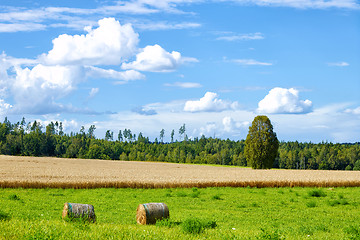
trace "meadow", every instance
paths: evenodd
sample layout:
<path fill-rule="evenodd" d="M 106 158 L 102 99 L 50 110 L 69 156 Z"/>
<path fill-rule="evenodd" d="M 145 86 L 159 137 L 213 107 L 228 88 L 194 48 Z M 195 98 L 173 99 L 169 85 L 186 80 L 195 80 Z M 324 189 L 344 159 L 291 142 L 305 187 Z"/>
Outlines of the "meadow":
<path fill-rule="evenodd" d="M 248 187 L 242 188 L 220 187 L 221 188 L 186 188 L 158 189 L 107 188 L 89 189 L 42 189 L 4 188 L 0 189 L 0 239 L 360 239 L 360 220 L 359 216 L 360 196 L 360 188 L 252 188 Z M 159 222 L 155 225 L 138 225 L 135 219 L 137 204 L 149 202 L 163 202 L 168 205 L 170 212 L 170 220 Z M 96 223 L 89 223 L 80 221 L 70 222 L 61 219 L 61 213 L 65 202 L 85 203 L 94 205 L 97 218 Z"/>

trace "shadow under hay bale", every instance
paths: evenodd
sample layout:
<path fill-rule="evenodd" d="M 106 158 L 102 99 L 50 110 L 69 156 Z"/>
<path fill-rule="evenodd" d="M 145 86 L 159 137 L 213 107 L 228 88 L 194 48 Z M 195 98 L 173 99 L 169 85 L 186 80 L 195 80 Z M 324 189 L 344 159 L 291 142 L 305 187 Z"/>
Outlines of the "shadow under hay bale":
<path fill-rule="evenodd" d="M 143 204 L 139 204 L 137 208 L 137 212 L 136 217 L 137 223 L 144 225 L 149 224 L 155 224 L 157 220 L 160 220 L 164 219 L 169 218 L 169 210 L 166 204 L 164 203 L 147 203 Z"/>
<path fill-rule="evenodd" d="M 65 219 L 71 220 L 76 219 L 80 219 L 91 222 L 95 222 L 96 221 L 96 217 L 93 205 L 88 204 L 70 203 L 65 203 L 64 206 L 62 214 L 62 218 Z"/>

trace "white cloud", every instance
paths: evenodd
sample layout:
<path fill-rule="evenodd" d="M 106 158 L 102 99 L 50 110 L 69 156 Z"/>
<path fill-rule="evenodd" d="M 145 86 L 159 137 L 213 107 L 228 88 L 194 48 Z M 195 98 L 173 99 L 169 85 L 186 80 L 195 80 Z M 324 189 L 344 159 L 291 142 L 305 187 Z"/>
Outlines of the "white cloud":
<path fill-rule="evenodd" d="M 231 132 L 233 130 L 234 126 L 234 120 L 230 117 L 224 117 L 222 122 L 224 126 L 224 130 L 227 132 Z"/>
<path fill-rule="evenodd" d="M 107 119 L 95 123 L 98 133 L 101 132 L 98 136 L 103 137 L 106 131 L 110 129 L 116 133 L 121 129 L 130 129 L 135 133 L 142 132 L 144 136 L 148 136 L 152 140 L 159 136 L 159 132 L 163 127 L 165 130 L 165 141 L 170 141 L 170 134 L 173 128 L 176 133 L 182 124 L 186 123 L 186 131 L 189 136 L 195 137 L 199 137 L 203 134 L 207 137 L 218 137 L 224 139 L 229 138 L 235 140 L 245 139 L 248 132 L 248 127 L 257 114 L 257 112 L 238 109 L 219 112 L 183 112 L 184 101 L 176 101 L 165 103 L 155 103 L 149 104 L 140 108 L 142 115 L 137 112 L 125 111 L 109 115 Z M 360 114 L 349 116 L 349 113 L 343 112 L 349 107 L 349 103 L 341 104 L 326 106 L 318 108 L 307 114 L 289 114 L 285 116 L 281 114 L 274 114 L 269 116 L 279 140 L 290 141 L 306 141 L 319 142 L 323 141 L 340 142 L 355 142 L 359 140 L 360 130 Z M 157 114 L 151 115 L 150 110 Z"/>
<path fill-rule="evenodd" d="M 154 109 L 148 108 L 145 106 L 142 106 L 134 108 L 133 107 L 132 112 L 133 112 L 137 113 L 141 115 L 145 115 L 148 116 L 152 115 L 156 115 L 157 113 Z"/>
<path fill-rule="evenodd" d="M 27 65 L 35 65 L 39 62 L 37 61 L 32 59 L 20 58 L 14 58 L 10 56 L 8 56 L 3 52 L 4 53 L 0 54 L 0 69 L 6 70 L 12 67 L 12 66 Z"/>
<path fill-rule="evenodd" d="M 17 32 L 26 31 L 24 32 L 37 31 L 44 30 L 46 29 L 46 25 L 37 23 L 33 23 L 29 22 L 31 23 L 21 23 L 23 24 L 17 23 L 0 23 L 0 32 Z"/>
<path fill-rule="evenodd" d="M 259 40 L 264 39 L 264 37 L 262 33 L 256 32 L 257 33 L 241 34 L 225 34 L 225 36 L 222 36 L 215 39 L 217 40 L 233 41 L 250 40 Z"/>
<path fill-rule="evenodd" d="M 129 24 L 122 25 L 113 18 L 105 18 L 98 21 L 98 28 L 94 29 L 90 27 L 84 28 L 89 33 L 85 35 L 71 35 L 63 34 L 53 40 L 53 48 L 48 54 L 43 55 L 43 59 L 50 64 L 75 64 L 98 65 L 114 65 L 119 64 L 129 57 L 132 56 L 137 49 L 138 40 L 138 34 L 134 32 L 133 27 Z"/>
<path fill-rule="evenodd" d="M 299 99 L 299 91 L 293 88 L 288 89 L 276 87 L 270 90 L 268 95 L 266 95 L 264 99 L 259 102 L 257 111 L 261 113 L 268 113 L 272 114 L 283 113 L 306 113 L 311 111 L 312 103 L 309 99 L 304 101 Z"/>
<path fill-rule="evenodd" d="M 201 88 L 202 86 L 201 84 L 193 82 L 176 82 L 174 83 L 165 83 L 164 86 L 172 87 L 187 88 Z"/>
<path fill-rule="evenodd" d="M 248 126 L 249 124 L 249 122 L 248 121 L 240 122 L 236 121 L 231 117 L 227 116 L 223 118 L 222 122 L 224 131 L 230 133 L 232 133 L 239 132 L 241 128 L 244 128 Z M 237 135 L 236 133 L 235 135 Z"/>
<path fill-rule="evenodd" d="M 126 82 L 128 81 L 135 80 L 145 79 L 145 75 L 144 75 L 137 71 L 133 70 L 124 71 L 120 72 L 112 69 L 104 69 L 96 67 L 90 66 L 91 67 L 86 67 L 88 77 L 97 78 L 107 78 L 119 80 L 122 80 Z"/>
<path fill-rule="evenodd" d="M 96 65 L 111 65 L 120 64 L 125 60 L 133 56 L 138 50 L 137 45 L 139 40 L 137 35 L 129 24 L 123 26 L 113 18 L 105 18 L 98 21 L 98 27 L 94 29 L 91 26 L 84 29 L 89 33 L 85 35 L 72 35 L 63 34 L 53 40 L 53 49 L 36 60 L 10 58 L 2 52 L 0 60 L 0 90 L 2 98 L 6 92 L 10 92 L 14 100 L 15 106 L 10 108 L 16 113 L 27 113 L 40 114 L 58 112 L 78 112 L 91 113 L 92 111 L 85 109 L 81 110 L 75 108 L 70 105 L 62 105 L 60 100 L 76 89 L 77 85 L 88 78 L 107 78 L 119 80 L 115 83 L 122 84 L 132 80 L 144 79 L 145 75 L 132 69 L 125 71 L 118 71 L 111 69 L 106 69 L 93 66 Z M 155 64 L 147 62 L 146 69 L 154 71 L 167 71 L 174 70 L 179 65 L 187 61 L 194 61 L 193 59 L 187 58 L 183 58 L 179 52 L 168 53 L 159 46 L 155 44 L 155 48 L 160 51 L 160 58 L 156 59 Z M 96 95 L 99 89 L 93 88 L 89 94 L 90 98 Z M 14 69 L 12 75 L 8 75 L 9 69 Z M 10 109 L 8 105 L 3 104 L 1 107 Z M 148 52 L 149 47 L 144 50 L 145 57 Z M 164 63 L 167 57 L 171 64 Z M 22 65 L 28 66 L 23 69 Z M 29 67 L 33 64 L 33 68 Z"/>
<path fill-rule="evenodd" d="M 270 66 L 274 64 L 266 62 L 262 62 L 252 59 L 235 59 L 231 60 L 231 61 L 240 65 L 247 66 L 257 66 L 255 65 L 264 66 Z"/>
<path fill-rule="evenodd" d="M 10 87 L 13 96 L 16 103 L 14 107 L 15 112 L 32 113 L 39 113 L 59 111 L 60 109 L 64 109 L 63 105 L 56 103 L 56 100 L 64 97 L 76 88 L 77 84 L 84 79 L 84 73 L 82 67 L 72 66 L 47 66 L 40 64 L 31 69 L 15 66 L 16 75 Z"/>
<path fill-rule="evenodd" d="M 357 0 L 229 0 L 232 2 L 237 2 L 237 3 L 249 5 L 254 4 L 259 6 L 280 7 L 290 7 L 304 9 L 317 9 L 338 8 L 359 9 L 360 5 L 358 4 Z"/>
<path fill-rule="evenodd" d="M 0 15 L 0 32 L 36 31 L 41 30 L 45 30 L 51 28 L 65 27 L 75 29 L 81 29 L 95 18 L 99 18 L 103 16 L 114 16 L 118 14 L 140 14 L 144 15 L 162 12 L 168 12 L 178 14 L 184 13 L 176 7 L 184 1 L 147 1 L 139 0 L 137 1 L 118 2 L 114 5 L 107 5 L 101 4 L 101 6 L 97 8 L 87 8 L 51 7 L 44 7 L 31 9 L 23 7 L 2 7 Z M 150 30 L 169 29 L 178 29 L 199 27 L 199 23 L 185 23 L 172 24 L 168 23 L 159 23 L 149 24 Z"/>
<path fill-rule="evenodd" d="M 65 27 L 75 29 L 80 29 L 87 25 L 91 20 L 105 16 L 128 15 L 147 15 L 166 12 L 173 14 L 192 14 L 179 9 L 183 5 L 187 5 L 200 3 L 207 4 L 207 2 L 202 0 L 134 0 L 132 1 L 118 1 L 113 5 L 100 4 L 99 8 L 80 8 L 58 7 L 24 8 L 26 7 L 2 7 L 0 15 L 0 32 L 34 31 L 45 30 L 52 28 Z M 360 9 L 360 6 L 357 0 L 215 0 L 223 5 L 227 2 L 235 2 L 244 5 L 251 5 L 275 7 L 288 7 L 306 9 L 322 9 L 333 8 L 356 9 Z M 199 23 L 188 22 L 180 23 L 159 23 L 139 24 L 139 28 L 144 29 L 148 24 L 148 30 L 175 29 L 194 28 L 199 27 Z M 233 37 L 229 36 L 224 38 L 223 40 L 233 41 L 243 37 L 234 35 Z M 135 25 L 138 20 L 134 20 Z"/>
<path fill-rule="evenodd" d="M 0 115 L 6 115 L 7 112 L 13 108 L 13 106 L 11 104 L 7 103 L 6 103 L 4 99 L 0 99 Z"/>
<path fill-rule="evenodd" d="M 209 122 L 211 123 L 206 123 L 205 126 L 199 128 L 199 130 L 195 129 L 194 132 L 195 135 L 198 131 L 199 132 L 198 136 L 202 136 L 202 135 L 210 137 L 210 136 L 212 137 L 216 136 L 216 133 L 220 130 L 215 122 Z"/>
<path fill-rule="evenodd" d="M 357 115 L 360 115 L 360 107 L 358 107 L 354 109 L 347 109 L 346 108 L 345 113 L 349 113 Z"/>
<path fill-rule="evenodd" d="M 124 64 L 123 68 L 129 68 L 125 71 L 118 71 L 109 68 L 109 65 L 119 65 L 129 58 L 134 57 L 139 50 L 137 45 L 139 40 L 138 35 L 129 24 L 122 25 L 113 18 L 105 18 L 98 21 L 98 27 L 93 29 L 90 25 L 84 29 L 89 33 L 85 35 L 71 35 L 63 34 L 53 40 L 53 49 L 34 60 L 28 59 L 20 59 L 9 57 L 3 52 L 0 56 L 0 98 L 6 98 L 8 93 L 13 98 L 14 104 L 11 110 L 15 113 L 25 113 L 42 114 L 60 112 L 95 113 L 88 109 L 78 109 L 69 104 L 61 103 L 65 96 L 76 89 L 79 83 L 85 81 L 89 78 L 104 78 L 117 80 L 114 84 L 124 84 L 129 81 L 145 79 L 145 75 L 134 69 L 140 69 L 146 71 L 162 72 L 173 71 L 181 64 L 198 61 L 193 58 L 182 57 L 180 53 L 175 51 L 168 53 L 159 45 L 145 47 L 136 57 L 136 62 Z M 177 85 L 183 87 L 199 87 L 194 83 L 185 83 Z M 96 94 L 95 88 L 90 92 L 90 98 Z M 52 9 L 51 11 L 66 11 L 68 9 Z M 95 65 L 106 65 L 100 68 Z M 12 17 L 20 17 L 17 13 Z M 23 19 L 30 17 L 25 15 Z M 31 16 L 36 13 L 31 12 Z"/>
<path fill-rule="evenodd" d="M 334 62 L 332 63 L 327 63 L 328 66 L 343 67 L 349 66 L 350 64 L 346 62 Z"/>
<path fill-rule="evenodd" d="M 219 96 L 215 93 L 211 92 L 207 92 L 200 100 L 190 101 L 185 102 L 184 111 L 191 112 L 203 112 L 201 111 L 210 112 L 219 112 L 227 110 L 234 109 L 238 108 L 238 102 L 231 102 L 222 100 L 217 98 Z"/>
<path fill-rule="evenodd" d="M 60 103 L 62 99 L 75 90 L 80 83 L 87 80 L 88 77 L 101 78 L 110 78 L 122 81 L 121 84 L 131 80 L 143 79 L 146 76 L 136 71 L 132 70 L 120 72 L 110 69 L 104 69 L 90 66 L 70 65 L 53 65 L 35 64 L 36 60 L 22 59 L 18 59 L 6 56 L 3 52 L 0 56 L 0 98 L 4 98 L 12 96 L 15 104 L 11 109 L 13 113 L 28 113 L 39 114 L 59 112 L 74 112 L 90 114 L 96 113 L 88 109 L 79 109 L 75 108 L 69 104 L 65 105 Z M 22 67 L 22 65 L 30 66 L 35 65 L 34 67 Z M 95 93 L 93 88 L 90 98 Z"/>
<path fill-rule="evenodd" d="M 168 72 L 173 71 L 180 65 L 187 62 L 197 62 L 196 58 L 190 58 L 182 57 L 180 53 L 175 51 L 171 53 L 167 52 L 160 46 L 156 44 L 152 46 L 146 46 L 141 52 L 136 55 L 136 61 L 129 63 L 122 63 L 122 69 L 130 69 L 142 71 L 157 72 Z"/>
<path fill-rule="evenodd" d="M 202 26 L 200 23 L 190 22 L 175 23 L 163 22 L 150 22 L 144 23 L 144 21 L 140 21 L 142 22 L 133 22 L 134 27 L 138 29 L 150 31 L 149 30 L 153 31 L 156 30 L 174 30 L 181 29 L 198 28 Z"/>
<path fill-rule="evenodd" d="M 95 97 L 98 92 L 99 92 L 99 88 L 92 88 L 89 93 L 89 97 L 87 98 L 91 98 L 90 99 Z"/>

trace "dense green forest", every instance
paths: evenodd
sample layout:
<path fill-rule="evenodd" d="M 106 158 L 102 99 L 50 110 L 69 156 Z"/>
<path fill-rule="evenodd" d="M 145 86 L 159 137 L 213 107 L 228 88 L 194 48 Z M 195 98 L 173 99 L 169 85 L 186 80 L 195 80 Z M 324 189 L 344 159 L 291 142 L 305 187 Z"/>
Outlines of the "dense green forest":
<path fill-rule="evenodd" d="M 8 155 L 39 156 L 50 156 L 72 158 L 83 158 L 117 160 L 154 161 L 184 163 L 213 164 L 226 165 L 247 166 L 247 162 L 244 154 L 245 140 L 238 141 L 226 140 L 202 136 L 201 138 L 187 139 L 185 124 L 181 126 L 178 132 L 180 139 L 174 139 L 175 130 L 171 130 L 171 142 L 163 142 L 165 130 L 161 129 L 159 133 L 159 138 L 152 142 L 141 133 L 137 135 L 132 133 L 130 129 L 119 130 L 116 139 L 114 133 L 108 130 L 104 139 L 94 137 L 95 126 L 91 125 L 87 131 L 83 126 L 78 133 L 65 134 L 61 122 L 52 122 L 45 127 L 38 122 L 26 123 L 24 117 L 21 122 L 13 124 L 6 118 L 0 125 L 0 153 Z M 335 144 L 326 142 L 318 143 L 301 143 L 297 142 L 280 142 L 279 153 L 274 162 L 274 168 L 297 169 L 322 169 L 345 170 L 360 170 L 360 143 L 348 144 Z"/>

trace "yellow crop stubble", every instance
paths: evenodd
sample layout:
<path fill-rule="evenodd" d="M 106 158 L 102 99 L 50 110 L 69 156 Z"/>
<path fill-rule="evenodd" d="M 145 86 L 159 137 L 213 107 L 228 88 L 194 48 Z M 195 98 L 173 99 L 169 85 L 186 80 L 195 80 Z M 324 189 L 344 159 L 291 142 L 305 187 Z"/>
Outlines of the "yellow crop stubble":
<path fill-rule="evenodd" d="M 87 159 L 72 159 L 45 157 L 34 157 L 0 156 L 0 187 L 49 188 L 88 188 L 111 187 L 123 188 L 127 187 L 138 188 L 196 187 L 221 187 L 225 186 L 234 187 L 293 187 L 297 186 L 310 187 L 316 186 L 321 187 L 360 186 L 360 171 L 336 171 L 314 170 L 281 170 L 277 169 L 265 170 L 255 170 L 248 168 L 166 163 L 99 160 Z"/>

